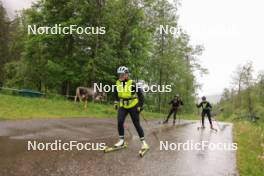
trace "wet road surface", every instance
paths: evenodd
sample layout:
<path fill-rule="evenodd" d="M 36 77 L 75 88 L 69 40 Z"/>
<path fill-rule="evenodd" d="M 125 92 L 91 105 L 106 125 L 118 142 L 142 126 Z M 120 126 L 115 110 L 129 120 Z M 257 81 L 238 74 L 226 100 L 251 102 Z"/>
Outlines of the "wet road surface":
<path fill-rule="evenodd" d="M 0 122 L 0 176 L 42 176 L 46 175 L 53 176 L 90 176 L 94 175 L 99 176 L 122 176 L 120 175 L 133 176 L 149 175 L 157 176 L 161 175 L 166 176 L 231 176 L 236 175 L 236 166 L 235 151 L 211 150 L 208 147 L 201 151 L 195 150 L 187 151 L 167 150 L 160 150 L 160 141 L 167 142 L 170 144 L 175 144 L 187 142 L 200 143 L 204 140 L 214 144 L 221 143 L 232 144 L 232 124 L 226 123 L 219 123 L 220 128 L 217 133 L 212 131 L 208 128 L 204 130 L 196 130 L 200 122 L 194 121 L 181 121 L 175 126 L 170 124 L 166 125 L 162 125 L 155 121 L 141 122 L 145 132 L 147 141 L 151 148 L 144 158 L 138 157 L 138 151 L 140 148 L 140 143 L 132 123 L 129 118 L 127 119 L 126 132 L 128 147 L 127 149 L 105 154 L 99 150 L 93 151 L 79 150 L 65 151 L 27 151 L 27 142 L 35 140 L 39 142 L 54 142 L 54 140 L 61 140 L 65 142 L 72 140 L 83 142 L 104 143 L 111 145 L 117 141 L 117 132 L 115 119 L 101 119 L 84 118 L 80 119 L 60 119 L 38 120 L 8 121 L 4 121 Z"/>

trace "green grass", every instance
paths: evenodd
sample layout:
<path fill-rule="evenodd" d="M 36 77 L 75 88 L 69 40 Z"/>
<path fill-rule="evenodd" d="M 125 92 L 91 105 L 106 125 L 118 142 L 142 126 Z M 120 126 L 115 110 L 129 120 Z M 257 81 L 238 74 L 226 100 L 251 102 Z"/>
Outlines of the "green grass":
<path fill-rule="evenodd" d="M 35 98 L 31 98 L 16 96 L 6 95 L 0 94 L 0 118 L 5 120 L 10 119 L 19 119 L 42 118 L 50 118 L 73 117 L 86 117 L 88 116 L 101 117 L 105 114 L 108 114 L 110 116 L 114 114 L 114 112 L 110 110 L 110 107 L 106 105 L 89 104 L 89 108 L 86 112 L 80 103 L 75 103 L 61 99 L 55 99 Z"/>
<path fill-rule="evenodd" d="M 113 105 L 88 102 L 88 107 L 85 111 L 83 103 L 78 103 L 80 102 L 74 103 L 73 101 L 69 101 L 62 98 L 33 98 L 2 94 L 0 92 L 0 120 L 8 120 L 31 119 L 59 118 L 76 118 L 80 117 L 107 118 L 115 118 L 117 113 L 113 106 Z M 143 111 L 143 116 L 147 118 L 159 119 L 163 119 L 168 115 L 163 113 L 149 112 Z M 193 119 L 198 117 L 190 115 L 181 114 L 180 117 L 182 119 Z"/>
<path fill-rule="evenodd" d="M 231 115 L 225 117 L 223 116 L 219 116 L 218 120 L 232 122 L 234 126 L 233 131 L 234 143 L 235 141 L 238 145 L 237 156 L 237 168 L 241 176 L 257 176 L 264 175 L 264 122 L 260 120 L 257 122 L 253 122 L 246 119 L 238 119 L 236 115 L 235 114 L 231 114 Z"/>
<path fill-rule="evenodd" d="M 9 120 L 30 119 L 59 118 L 67 118 L 84 117 L 107 118 L 116 117 L 116 111 L 112 105 L 92 103 L 93 102 L 88 102 L 88 109 L 85 111 L 82 103 L 76 103 L 63 99 L 53 98 L 55 99 L 49 98 L 30 98 L 10 95 L 0 94 L 0 120 Z M 144 116 L 147 118 L 163 118 L 165 114 L 158 113 L 144 112 Z"/>
<path fill-rule="evenodd" d="M 245 121 L 234 122 L 234 141 L 238 143 L 237 160 L 237 167 L 241 176 L 258 176 L 263 175 L 264 171 L 264 123 L 262 123 L 256 124 L 251 122 Z"/>

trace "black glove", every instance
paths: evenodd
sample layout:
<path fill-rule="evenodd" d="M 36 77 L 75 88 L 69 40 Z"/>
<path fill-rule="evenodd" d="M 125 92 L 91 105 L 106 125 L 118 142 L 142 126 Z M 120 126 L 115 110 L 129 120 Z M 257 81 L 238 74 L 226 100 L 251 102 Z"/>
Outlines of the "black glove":
<path fill-rule="evenodd" d="M 119 106 L 119 102 L 115 101 L 114 104 L 115 111 L 116 110 L 118 110 Z"/>

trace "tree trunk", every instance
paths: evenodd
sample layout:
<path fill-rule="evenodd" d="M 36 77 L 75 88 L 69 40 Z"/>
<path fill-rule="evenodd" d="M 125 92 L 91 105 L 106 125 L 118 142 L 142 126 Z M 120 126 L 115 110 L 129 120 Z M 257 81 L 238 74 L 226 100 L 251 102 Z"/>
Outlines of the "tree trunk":
<path fill-rule="evenodd" d="M 70 96 L 70 92 L 71 88 L 70 90 L 71 86 L 70 85 L 70 81 L 66 81 L 66 97 L 68 98 Z"/>

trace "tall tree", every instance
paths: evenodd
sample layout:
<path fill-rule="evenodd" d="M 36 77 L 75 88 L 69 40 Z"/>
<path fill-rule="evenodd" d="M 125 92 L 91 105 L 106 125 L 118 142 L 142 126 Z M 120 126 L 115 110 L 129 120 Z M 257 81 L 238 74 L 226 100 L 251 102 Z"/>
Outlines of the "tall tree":
<path fill-rule="evenodd" d="M 8 59 L 9 53 L 8 54 L 9 38 L 9 34 L 8 30 L 10 21 L 9 20 L 6 15 L 6 12 L 3 6 L 1 0 L 0 2 L 0 85 L 2 85 L 4 80 L 4 73 L 3 71 L 5 63 L 9 60 Z"/>

